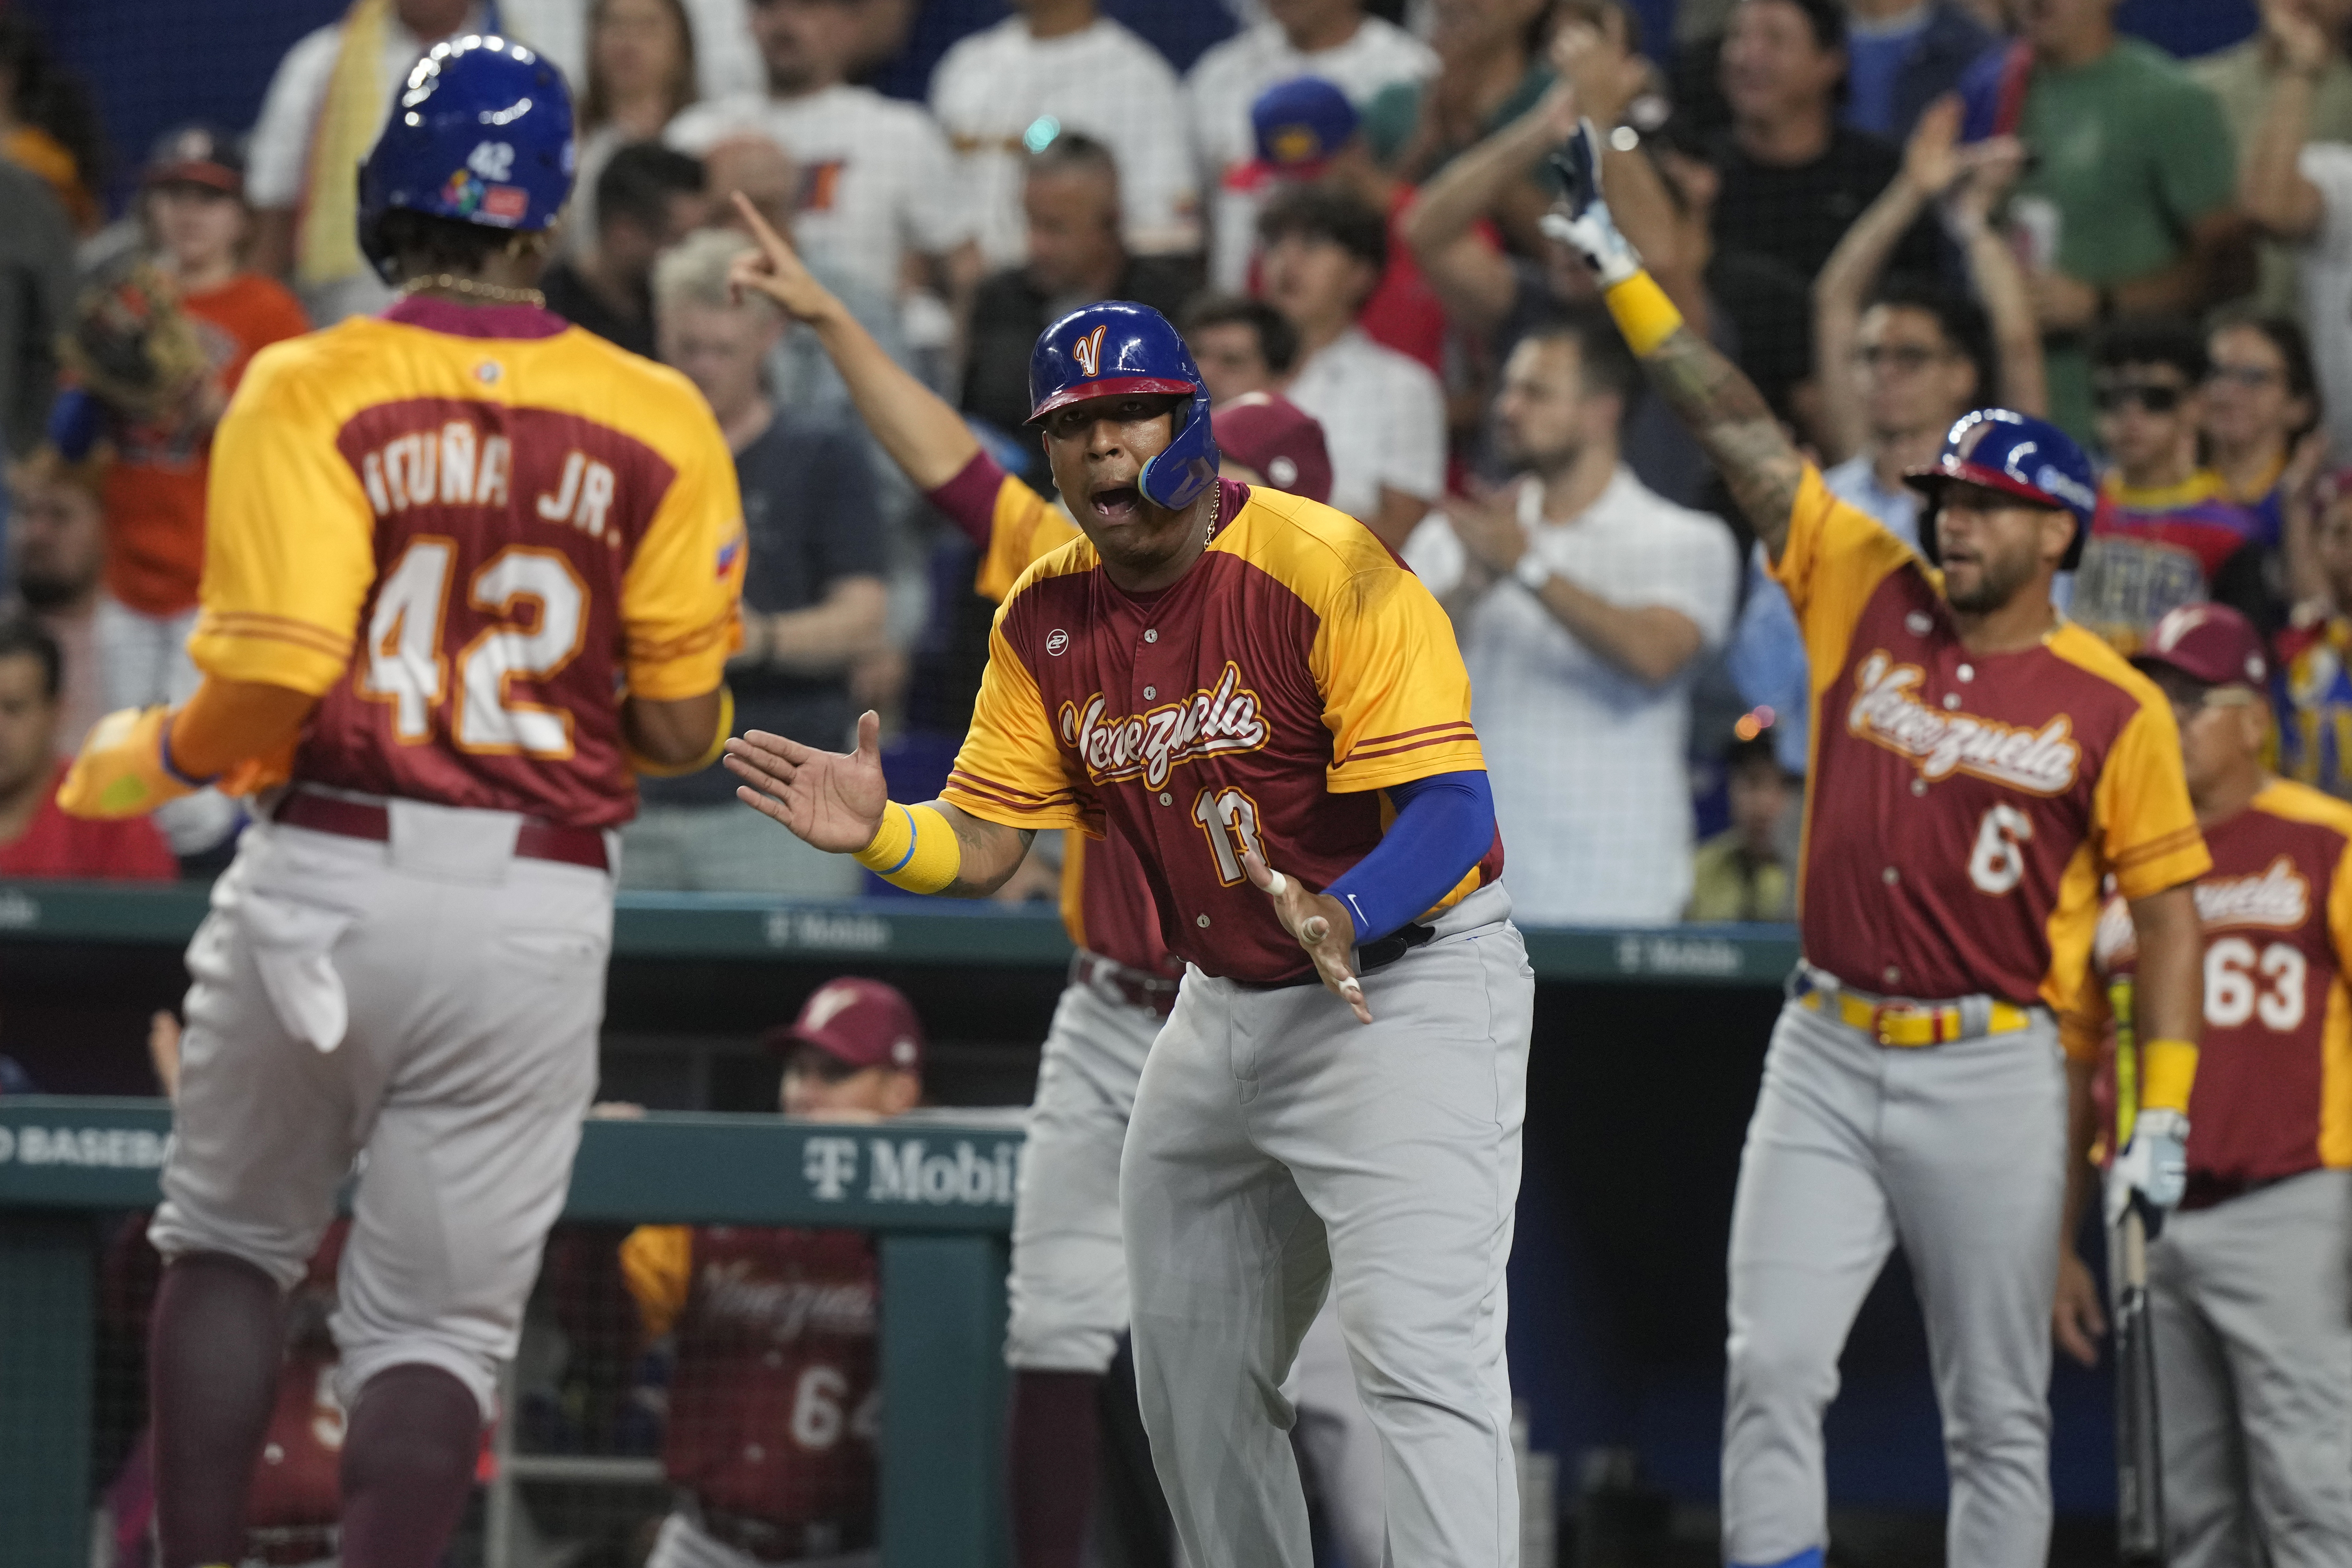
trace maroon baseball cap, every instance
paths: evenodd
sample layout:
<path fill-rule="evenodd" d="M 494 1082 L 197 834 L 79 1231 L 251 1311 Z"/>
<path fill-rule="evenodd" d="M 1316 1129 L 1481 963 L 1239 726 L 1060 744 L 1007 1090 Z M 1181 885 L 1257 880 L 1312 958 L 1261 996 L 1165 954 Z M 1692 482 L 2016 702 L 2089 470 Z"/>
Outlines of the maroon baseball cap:
<path fill-rule="evenodd" d="M 810 996 L 793 1025 L 772 1030 L 762 1038 L 769 1048 L 782 1054 L 801 1044 L 812 1045 L 856 1070 L 882 1066 L 919 1073 L 926 1050 L 925 1031 L 910 1003 L 898 988 L 876 979 L 844 977 L 827 983 Z"/>
<path fill-rule="evenodd" d="M 2267 680 L 2267 660 L 2261 634 L 2240 612 L 2220 603 L 2201 602 L 2177 607 L 2160 620 L 2132 663 L 2145 672 L 2171 671 L 2206 686 L 2247 685 L 2260 689 Z"/>
<path fill-rule="evenodd" d="M 1219 450 L 1235 463 L 1258 474 L 1270 487 L 1318 502 L 1328 502 L 1333 470 L 1320 422 L 1293 403 L 1275 394 L 1259 392 L 1242 394 L 1213 410 L 1213 433 Z"/>

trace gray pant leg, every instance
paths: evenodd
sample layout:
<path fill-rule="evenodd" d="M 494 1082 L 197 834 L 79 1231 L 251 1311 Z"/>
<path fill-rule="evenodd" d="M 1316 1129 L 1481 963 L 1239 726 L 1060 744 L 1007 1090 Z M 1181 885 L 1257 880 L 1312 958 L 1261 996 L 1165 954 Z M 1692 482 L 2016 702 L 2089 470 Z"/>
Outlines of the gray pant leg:
<path fill-rule="evenodd" d="M 2181 1277 L 2226 1365 L 2243 1459 L 2244 1492 L 2237 1511 L 2249 1516 L 2272 1568 L 2318 1568 L 2352 1563 L 2352 1170 L 2314 1171 L 2206 1210 L 2174 1217 L 2158 1248 L 2169 1277 Z M 2159 1359 L 2159 1384 L 2167 1430 L 2168 1511 L 2172 1509 L 2170 1423 L 2174 1401 L 2172 1368 Z"/>
<path fill-rule="evenodd" d="M 2053 1023 L 2043 1016 L 2028 1030 L 1914 1051 L 1889 1051 L 1880 1159 L 1927 1324 L 1950 1476 L 1947 1561 L 1962 1568 L 2040 1568 L 2047 1558 L 2052 1507 L 2048 1475 L 2050 1322 L 2063 1185 L 2065 1082 Z"/>
<path fill-rule="evenodd" d="M 1161 1021 L 1154 1013 L 1105 998 L 1081 984 L 1064 989 L 1045 1041 L 1021 1163 L 1012 1239 L 1006 1360 L 1014 1369 L 1100 1373 L 1108 1370 L 1129 1320 L 1129 1289 L 1119 1208 L 1119 1164 L 1141 1071 Z"/>
<path fill-rule="evenodd" d="M 1838 1358 L 1853 1319 L 1895 1244 L 1894 1218 L 1877 1171 L 1874 1139 L 1884 1053 L 1874 1042 L 1792 1004 L 1782 1009 L 1768 1055 L 1762 1086 L 1742 1156 L 1729 1243 L 1729 1327 L 1721 1499 L 1726 1561 L 1735 1564 L 1772 1564 L 1827 1541 L 1822 1416 L 1838 1386 Z"/>
<path fill-rule="evenodd" d="M 1122 1159 L 1119 1192 L 1131 1294 L 1132 1342 L 1139 1404 L 1155 1465 L 1189 1568 L 1310 1568 L 1309 1522 L 1288 1433 L 1296 1416 L 1280 1388 L 1299 1341 L 1324 1296 L 1330 1270 L 1323 1228 L 1285 1168 L 1252 1145 L 1244 1128 L 1246 1085 L 1237 1071 L 1240 1026 L 1234 1012 L 1255 998 L 1192 972 L 1144 1066 Z"/>
<path fill-rule="evenodd" d="M 2158 1414 L 2168 1568 L 2251 1568 L 2255 1562 L 2240 1416 L 2222 1343 L 2199 1308 L 2192 1268 L 2179 1242 L 2178 1230 L 2185 1223 L 2194 1230 L 2200 1215 L 2174 1215 L 2148 1253 L 2148 1319 L 2158 1382 Z"/>
<path fill-rule="evenodd" d="M 1297 1409 L 1297 1437 L 1338 1541 L 1345 1568 L 1382 1568 L 1385 1551 L 1384 1461 L 1381 1439 L 1358 1391 L 1357 1375 L 1333 1301 L 1328 1301 L 1304 1337 L 1286 1391 Z"/>

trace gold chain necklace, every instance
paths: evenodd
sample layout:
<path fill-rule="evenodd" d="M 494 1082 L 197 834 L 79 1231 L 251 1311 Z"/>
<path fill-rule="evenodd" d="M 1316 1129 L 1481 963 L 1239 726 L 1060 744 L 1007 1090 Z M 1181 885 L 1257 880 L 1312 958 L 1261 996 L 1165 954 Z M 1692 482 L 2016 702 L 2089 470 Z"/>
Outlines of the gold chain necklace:
<path fill-rule="evenodd" d="M 426 289 L 442 289 L 490 302 L 521 304 L 541 308 L 545 308 L 545 295 L 539 289 L 490 284 L 446 273 L 404 280 L 398 290 L 404 298 Z"/>

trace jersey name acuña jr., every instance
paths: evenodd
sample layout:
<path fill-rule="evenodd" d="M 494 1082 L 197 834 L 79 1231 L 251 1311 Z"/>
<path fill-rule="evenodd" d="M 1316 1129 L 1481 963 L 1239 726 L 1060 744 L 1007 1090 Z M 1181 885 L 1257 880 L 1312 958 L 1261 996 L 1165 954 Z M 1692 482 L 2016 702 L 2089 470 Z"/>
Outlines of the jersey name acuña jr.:
<path fill-rule="evenodd" d="M 730 454 L 699 395 L 683 378 L 529 308 L 469 308 L 415 299 L 267 350 L 254 361 L 215 440 L 202 610 L 190 653 L 208 674 L 294 688 L 320 696 L 294 762 L 296 779 L 360 791 L 521 813 L 575 827 L 615 826 L 634 813 L 634 779 L 623 750 L 616 687 L 658 701 L 711 692 L 739 636 L 736 607 L 743 570 L 741 511 Z"/>
<path fill-rule="evenodd" d="M 1469 681 L 1444 613 L 1424 587 L 1354 519 L 1301 497 L 1221 482 L 1219 526 L 1200 561 L 1166 591 L 1134 596 L 1115 588 L 1083 538 L 1039 559 L 1018 581 L 999 614 L 971 731 L 942 798 L 981 818 L 1024 828 L 1076 827 L 1100 837 L 1109 822 L 1139 850 L 1169 948 L 1211 975 L 1255 982 L 1295 979 L 1310 966 L 1241 865 L 1247 849 L 1316 888 L 1326 887 L 1377 846 L 1391 811 L 1380 791 L 1426 776 L 1485 767 L 1469 716 Z M 1501 874 L 1500 836 L 1439 905 L 1447 906 Z"/>
<path fill-rule="evenodd" d="M 1802 947 L 1809 961 L 1860 990 L 1936 1000 L 1985 992 L 2020 1005 L 2068 1006 L 2084 972 L 2105 876 L 2135 900 L 2193 880 L 2210 865 L 2185 790 L 2176 725 L 2162 694 L 2106 644 L 2075 623 L 2063 622 L 2032 649 L 1973 656 L 1961 643 L 1937 571 L 1870 517 L 1832 497 L 1808 467 L 1776 576 L 1787 587 L 1808 647 L 1812 680 L 1811 769 L 1800 897 Z"/>

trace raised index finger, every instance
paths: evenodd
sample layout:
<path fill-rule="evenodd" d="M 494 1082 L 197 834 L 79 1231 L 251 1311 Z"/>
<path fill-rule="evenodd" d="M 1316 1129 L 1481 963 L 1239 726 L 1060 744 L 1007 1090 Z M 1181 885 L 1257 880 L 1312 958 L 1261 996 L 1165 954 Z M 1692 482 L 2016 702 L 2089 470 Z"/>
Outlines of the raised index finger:
<path fill-rule="evenodd" d="M 749 198 L 740 189 L 731 193 L 731 202 L 750 226 L 752 235 L 771 261 L 781 263 L 793 258 L 793 253 L 789 245 L 764 218 Z"/>

